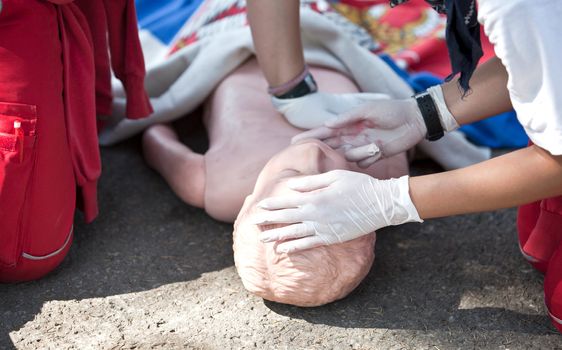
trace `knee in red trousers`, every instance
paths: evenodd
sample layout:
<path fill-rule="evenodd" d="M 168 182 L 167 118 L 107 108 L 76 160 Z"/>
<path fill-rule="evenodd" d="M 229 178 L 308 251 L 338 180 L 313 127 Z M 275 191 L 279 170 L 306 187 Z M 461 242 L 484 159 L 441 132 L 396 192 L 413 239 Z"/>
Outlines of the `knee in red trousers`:
<path fill-rule="evenodd" d="M 0 15 L 0 281 L 22 281 L 41 277 L 56 267 L 68 252 L 72 239 L 72 221 L 77 204 L 82 210 L 86 221 L 92 221 L 97 215 L 97 183 L 101 170 L 96 127 L 96 109 L 102 114 L 110 114 L 111 98 L 111 76 L 108 49 L 111 53 L 111 65 L 116 76 L 122 81 L 127 93 L 127 117 L 136 119 L 148 116 L 152 111 L 144 86 L 145 73 L 141 47 L 138 38 L 134 0 L 93 1 L 89 0 L 0 0 L 2 4 Z"/>
<path fill-rule="evenodd" d="M 63 80 L 63 65 L 61 61 L 61 44 L 56 7 L 48 2 L 36 0 L 3 0 L 3 8 L 0 14 L 0 282 L 14 282 L 36 279 L 43 276 L 55 268 L 63 259 L 71 245 L 73 220 L 76 202 L 76 185 L 66 131 Z"/>
<path fill-rule="evenodd" d="M 0 266 L 0 283 L 11 283 L 35 280 L 43 277 L 55 269 L 65 258 L 71 246 L 73 238 L 73 229 L 66 233 L 67 238 L 61 247 L 47 255 L 39 256 L 32 255 L 28 253 L 22 252 L 18 261 L 12 266 Z M 62 236 L 62 234 L 54 234 L 57 236 Z"/>

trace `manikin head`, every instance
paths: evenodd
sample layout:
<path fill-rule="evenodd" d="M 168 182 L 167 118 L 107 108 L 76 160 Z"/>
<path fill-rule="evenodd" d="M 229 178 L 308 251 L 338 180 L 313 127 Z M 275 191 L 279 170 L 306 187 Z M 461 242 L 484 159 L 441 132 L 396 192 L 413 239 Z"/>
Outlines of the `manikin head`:
<path fill-rule="evenodd" d="M 279 226 L 259 227 L 251 223 L 251 216 L 260 210 L 256 205 L 261 199 L 289 194 L 290 190 L 282 185 L 291 177 L 317 174 L 337 169 L 347 169 L 347 163 L 342 156 L 323 143 L 315 140 L 309 140 L 290 146 L 279 153 L 268 162 L 260 174 L 252 194 L 247 197 L 234 225 L 234 256 L 236 267 L 246 289 L 262 298 L 273 301 L 300 306 L 319 306 L 345 297 L 362 281 L 370 269 L 374 259 L 375 233 L 341 244 L 319 247 L 291 254 L 277 253 L 275 249 L 276 243 L 262 243 L 259 239 L 259 234 L 265 229 Z"/>

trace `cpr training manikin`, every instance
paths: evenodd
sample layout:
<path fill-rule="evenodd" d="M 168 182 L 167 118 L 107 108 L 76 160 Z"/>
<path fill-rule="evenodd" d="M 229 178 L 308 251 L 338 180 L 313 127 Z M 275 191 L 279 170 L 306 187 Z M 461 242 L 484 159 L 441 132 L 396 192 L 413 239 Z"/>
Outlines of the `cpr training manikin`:
<path fill-rule="evenodd" d="M 189 204 L 204 208 L 209 215 L 221 221 L 233 222 L 239 212 L 234 231 L 234 255 L 238 272 L 246 288 L 251 292 L 268 300 L 302 306 L 322 305 L 344 297 L 360 283 L 372 266 L 374 254 L 375 233 L 348 243 L 315 248 L 303 254 L 278 254 L 272 244 L 262 243 L 257 237 L 259 229 L 248 221 L 248 215 L 256 210 L 256 203 L 267 196 L 280 194 L 280 184 L 289 176 L 318 173 L 336 169 L 349 169 L 367 173 L 378 178 L 399 177 L 408 173 L 407 155 L 403 154 L 378 162 L 367 169 L 360 169 L 354 164 L 345 162 L 343 156 L 319 141 L 306 141 L 289 147 L 291 138 L 302 131 L 288 123 L 272 106 L 266 91 L 267 84 L 255 59 L 250 59 L 222 81 L 205 105 L 204 119 L 209 139 L 209 150 L 203 155 L 194 153 L 178 141 L 171 130 L 166 131 L 161 125 L 151 128 L 145 133 L 144 144 L 146 161 L 162 174 L 177 194 Z M 338 93 L 353 93 L 359 91 L 352 80 L 340 73 L 329 69 L 311 67 L 312 72 L 323 91 Z M 166 155 L 177 153 L 167 160 Z M 169 170 L 174 176 L 166 175 Z"/>

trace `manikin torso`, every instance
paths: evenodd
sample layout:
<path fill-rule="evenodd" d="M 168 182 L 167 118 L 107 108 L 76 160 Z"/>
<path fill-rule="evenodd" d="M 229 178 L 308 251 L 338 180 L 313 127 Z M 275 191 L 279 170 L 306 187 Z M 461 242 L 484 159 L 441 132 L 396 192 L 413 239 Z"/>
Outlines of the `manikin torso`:
<path fill-rule="evenodd" d="M 205 119 L 209 140 L 209 148 L 204 157 L 205 180 L 204 189 L 204 207 L 208 214 L 218 220 L 232 222 L 236 217 L 246 196 L 252 193 L 258 174 L 271 157 L 288 146 L 292 137 L 302 131 L 292 126 L 279 114 L 273 108 L 266 92 L 267 84 L 255 59 L 251 59 L 225 78 L 209 99 L 205 107 Z M 326 92 L 343 93 L 358 92 L 357 86 L 343 74 L 327 69 L 312 67 L 311 71 L 321 90 Z M 364 172 L 377 178 L 399 177 L 408 173 L 406 155 L 402 154 L 379 162 L 367 169 L 360 169 L 353 164 L 348 165 L 351 170 Z M 295 161 L 304 156 L 296 154 Z"/>

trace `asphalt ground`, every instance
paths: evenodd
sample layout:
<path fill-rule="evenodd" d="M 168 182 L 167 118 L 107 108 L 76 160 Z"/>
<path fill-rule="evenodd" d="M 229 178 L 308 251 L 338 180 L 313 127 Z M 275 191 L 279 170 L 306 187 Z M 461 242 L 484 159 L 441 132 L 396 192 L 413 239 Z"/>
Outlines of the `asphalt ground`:
<path fill-rule="evenodd" d="M 93 224 L 85 225 L 77 214 L 74 242 L 69 255 L 58 269 L 41 281 L 12 285 L 0 285 L 0 349 L 361 349 L 562 349 L 562 339 L 550 324 L 543 302 L 542 276 L 525 262 L 518 251 L 514 209 L 434 220 L 384 229 L 378 235 L 375 263 L 367 278 L 353 293 L 343 300 L 319 308 L 301 308 L 268 302 L 249 294 L 244 290 L 233 265 L 231 225 L 214 221 L 201 210 L 186 205 L 177 198 L 159 176 L 145 165 L 140 152 L 139 137 L 102 151 L 104 168 L 99 194 L 101 214 Z M 440 170 L 432 161 L 415 161 L 411 172 L 418 174 Z M 201 127 L 187 138 L 204 150 L 205 141 Z"/>

